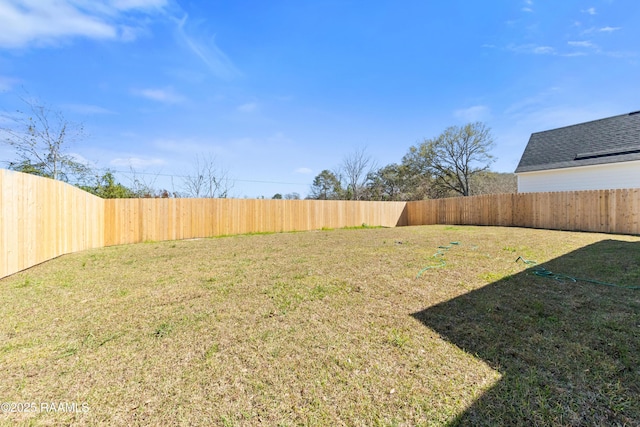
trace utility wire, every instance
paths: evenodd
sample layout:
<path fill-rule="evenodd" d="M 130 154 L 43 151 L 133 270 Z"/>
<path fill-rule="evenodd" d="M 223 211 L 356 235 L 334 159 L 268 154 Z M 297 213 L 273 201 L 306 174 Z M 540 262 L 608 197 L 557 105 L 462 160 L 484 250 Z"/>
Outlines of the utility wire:
<path fill-rule="evenodd" d="M 186 175 L 169 174 L 161 173 L 145 172 L 131 171 L 127 171 L 108 169 L 113 172 L 126 174 L 133 175 L 148 175 L 168 177 L 187 178 L 190 176 Z M 238 179 L 232 178 L 228 178 L 229 181 L 237 182 L 258 183 L 272 184 L 293 185 L 310 185 L 307 183 L 302 183 L 284 182 L 274 181 L 254 180 Z"/>

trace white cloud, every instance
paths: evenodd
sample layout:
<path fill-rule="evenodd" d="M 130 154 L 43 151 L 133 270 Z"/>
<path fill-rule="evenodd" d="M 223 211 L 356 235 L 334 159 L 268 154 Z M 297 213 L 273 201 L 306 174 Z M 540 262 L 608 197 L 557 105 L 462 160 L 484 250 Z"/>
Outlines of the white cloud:
<path fill-rule="evenodd" d="M 615 111 L 608 106 L 585 106 L 553 105 L 555 106 L 543 107 L 529 111 L 513 118 L 520 125 L 526 125 L 531 132 L 537 132 L 582 123 L 589 121 L 612 116 L 620 113 Z"/>
<path fill-rule="evenodd" d="M 589 41 L 568 41 L 568 44 L 571 46 L 576 47 L 593 48 L 597 48 L 597 46 L 591 42 Z"/>
<path fill-rule="evenodd" d="M 589 8 L 585 10 L 582 10 L 582 12 L 590 15 L 596 15 L 597 13 L 595 8 L 593 7 Z"/>
<path fill-rule="evenodd" d="M 249 102 L 251 103 L 246 103 L 241 105 L 236 109 L 239 111 L 245 113 L 250 113 L 256 111 L 258 107 L 258 104 L 254 102 Z"/>
<path fill-rule="evenodd" d="M 523 12 L 532 13 L 534 12 L 532 8 L 526 7 L 522 8 L 522 10 Z"/>
<path fill-rule="evenodd" d="M 532 52 L 535 54 L 551 54 L 555 53 L 555 49 L 553 47 L 547 46 L 535 46 L 537 47 L 533 47 Z"/>
<path fill-rule="evenodd" d="M 167 0 L 114 0 L 108 3 L 86 0 L 0 0 L 0 48 L 24 48 L 30 46 L 41 46 L 54 45 L 75 37 L 104 40 L 131 40 L 137 33 L 131 25 L 121 26 L 118 21 L 131 18 L 126 13 L 146 12 L 151 13 L 166 6 Z"/>
<path fill-rule="evenodd" d="M 550 46 L 542 46 L 534 44 L 529 44 L 519 45 L 511 44 L 507 46 L 507 50 L 509 50 L 517 53 L 521 53 L 543 55 L 552 55 L 557 53 L 554 48 Z"/>
<path fill-rule="evenodd" d="M 148 167 L 151 166 L 159 166 L 167 164 L 166 160 L 159 158 L 153 158 L 131 157 L 126 158 L 114 158 L 108 163 L 112 166 L 130 167 L 135 169 Z"/>
<path fill-rule="evenodd" d="M 618 27 L 606 26 L 604 27 L 593 27 L 586 29 L 581 33 L 585 35 L 587 34 L 598 33 L 610 33 L 621 30 L 622 28 L 623 27 Z"/>
<path fill-rule="evenodd" d="M 606 52 L 601 52 L 603 55 L 614 58 L 621 58 L 619 59 L 628 58 L 637 58 L 638 56 L 639 55 L 635 52 L 631 51 L 604 51 Z"/>
<path fill-rule="evenodd" d="M 501 126 L 491 126 L 495 131 L 502 152 L 494 165 L 495 170 L 512 172 L 518 164 L 521 155 L 531 134 L 533 133 L 581 123 L 588 121 L 620 114 L 619 107 L 605 103 L 600 102 L 589 104 L 566 104 L 567 93 L 559 88 L 552 88 L 528 98 L 524 98 L 511 106 L 501 114 Z"/>
<path fill-rule="evenodd" d="M 190 52 L 202 61 L 210 70 L 216 76 L 223 79 L 230 80 L 241 75 L 239 71 L 223 51 L 216 45 L 214 36 L 208 38 L 195 35 L 191 27 L 187 28 L 187 23 L 188 15 L 185 15 L 183 19 L 177 21 L 177 37 L 187 48 Z"/>
<path fill-rule="evenodd" d="M 13 78 L 5 76 L 0 75 L 0 92 L 4 91 L 8 91 L 12 89 L 14 86 L 20 82 L 20 80 Z"/>
<path fill-rule="evenodd" d="M 116 8 L 120 10 L 143 9 L 161 9 L 167 5 L 167 0 L 112 0 L 111 4 Z"/>
<path fill-rule="evenodd" d="M 312 174 L 313 172 L 313 170 L 309 168 L 303 167 L 295 169 L 295 173 L 300 174 L 306 174 L 304 175 Z"/>
<path fill-rule="evenodd" d="M 615 107 L 605 102 L 600 102 L 590 105 L 566 104 L 567 92 L 563 87 L 554 86 L 531 96 L 521 99 L 510 106 L 500 115 L 508 122 L 511 127 L 520 127 L 531 133 L 579 123 L 600 118 L 615 115 Z"/>
<path fill-rule="evenodd" d="M 176 104 L 184 102 L 186 99 L 185 97 L 178 93 L 172 88 L 168 87 L 169 88 L 157 89 L 159 88 L 136 89 L 132 90 L 133 94 L 155 101 L 167 104 Z"/>
<path fill-rule="evenodd" d="M 461 120 L 468 122 L 472 122 L 481 121 L 488 119 L 491 115 L 489 107 L 484 105 L 478 105 L 467 108 L 454 111 L 454 117 Z"/>
<path fill-rule="evenodd" d="M 134 41 L 144 34 L 147 34 L 147 30 L 143 28 L 129 26 L 127 25 L 121 25 L 119 28 L 119 37 L 121 41 L 126 42 L 130 42 Z"/>
<path fill-rule="evenodd" d="M 534 95 L 519 100 L 511 105 L 504 111 L 504 115 L 513 115 L 522 114 L 525 112 L 541 108 L 541 106 L 556 102 L 557 98 L 563 95 L 562 89 L 558 87 L 550 87 L 545 90 Z"/>
<path fill-rule="evenodd" d="M 621 30 L 621 27 L 613 27 L 607 26 L 598 29 L 599 32 L 609 32 L 609 33 Z"/>
<path fill-rule="evenodd" d="M 583 40 L 574 41 L 567 41 L 567 45 L 580 50 L 570 51 L 565 51 L 559 50 L 551 46 L 542 46 L 533 44 L 517 45 L 512 44 L 507 46 L 506 49 L 516 53 L 540 55 L 551 55 L 561 57 L 575 57 L 586 56 L 589 54 L 597 54 L 617 58 L 626 58 L 635 57 L 638 55 L 633 52 L 615 51 L 605 51 L 600 48 L 600 46 L 590 41 Z M 590 51 L 586 51 L 583 49 L 590 49 Z"/>
<path fill-rule="evenodd" d="M 74 161 L 82 164 L 88 166 L 92 167 L 96 166 L 96 163 L 89 160 L 85 157 L 82 155 L 78 153 L 69 153 L 69 154 L 73 159 Z"/>
<path fill-rule="evenodd" d="M 588 55 L 584 52 L 571 52 L 569 53 L 564 53 L 559 55 L 559 56 L 566 57 L 577 57 L 586 56 Z"/>

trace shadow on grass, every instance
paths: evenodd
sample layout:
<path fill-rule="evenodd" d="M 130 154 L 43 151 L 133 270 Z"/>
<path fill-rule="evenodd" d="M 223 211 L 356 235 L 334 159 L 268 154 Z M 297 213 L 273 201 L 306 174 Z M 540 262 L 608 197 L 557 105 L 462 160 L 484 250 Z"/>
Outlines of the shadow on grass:
<path fill-rule="evenodd" d="M 535 276 L 531 269 L 496 282 L 477 290 L 413 314 L 415 318 L 453 344 L 483 360 L 502 374 L 502 379 L 452 422 L 454 425 L 640 425 L 640 290 L 631 290 L 578 281 L 574 283 Z M 542 264 L 549 271 L 626 286 L 640 286 L 640 243 L 611 240 L 603 240 Z"/>

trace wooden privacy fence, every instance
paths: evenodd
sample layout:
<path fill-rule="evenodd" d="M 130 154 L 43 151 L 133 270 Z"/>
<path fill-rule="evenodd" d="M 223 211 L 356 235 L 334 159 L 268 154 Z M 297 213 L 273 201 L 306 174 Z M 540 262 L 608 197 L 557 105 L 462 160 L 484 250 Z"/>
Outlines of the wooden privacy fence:
<path fill-rule="evenodd" d="M 149 241 L 170 240 L 259 232 L 303 231 L 324 228 L 338 228 L 365 224 L 390 227 L 408 225 L 455 224 L 508 226 L 630 234 L 640 234 L 640 189 L 545 193 L 504 194 L 408 202 L 212 199 L 121 199 L 103 200 L 65 183 L 35 176 L 0 169 L 0 278 L 66 253 L 112 245 Z"/>
<path fill-rule="evenodd" d="M 238 199 L 111 199 L 104 201 L 105 207 L 104 237 L 106 246 L 147 241 L 174 240 L 191 238 L 260 232 L 306 231 L 325 227 L 334 228 L 368 225 L 392 227 L 406 225 L 405 202 L 333 201 L 305 200 L 260 200 Z"/>
<path fill-rule="evenodd" d="M 104 200 L 62 182 L 21 173 L 0 169 L 0 278 L 64 254 L 104 246 Z"/>
<path fill-rule="evenodd" d="M 640 189 L 621 189 L 617 190 L 601 190 L 570 192 L 528 193 L 501 194 L 407 202 L 407 221 L 409 225 L 448 224 L 509 226 L 577 231 L 582 231 L 627 234 L 640 234 Z"/>
<path fill-rule="evenodd" d="M 103 200 L 68 184 L 45 178 L 0 169 L 0 278 L 66 253 L 112 245 L 149 241 L 182 239 L 259 232 L 303 231 L 327 227 L 334 228 L 367 225 L 392 227 L 406 225 L 406 202 L 393 202 L 289 200 L 203 199 L 119 199 Z"/>

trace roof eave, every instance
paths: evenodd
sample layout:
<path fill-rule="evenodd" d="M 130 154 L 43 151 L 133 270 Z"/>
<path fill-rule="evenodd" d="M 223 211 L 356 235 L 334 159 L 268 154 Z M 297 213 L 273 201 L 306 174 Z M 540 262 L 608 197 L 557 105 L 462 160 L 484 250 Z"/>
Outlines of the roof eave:
<path fill-rule="evenodd" d="M 580 160 L 569 162 L 564 162 L 551 164 L 547 164 L 524 166 L 518 166 L 514 173 L 518 173 L 533 172 L 551 170 L 563 169 L 588 166 L 592 166 L 621 163 L 632 161 L 640 161 L 640 154 L 635 154 L 633 155 L 627 155 L 622 158 L 615 158 L 611 157 L 599 159 L 592 159 Z"/>

